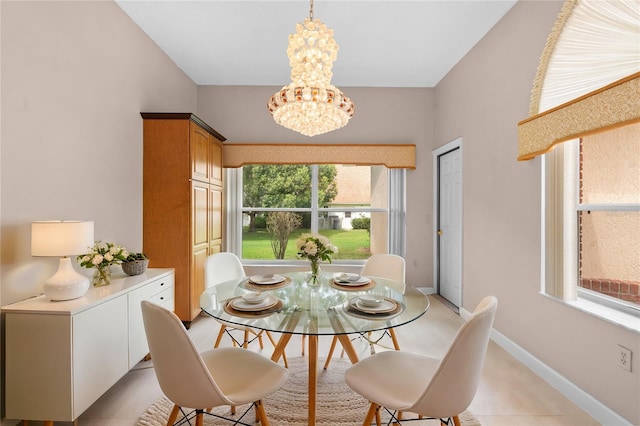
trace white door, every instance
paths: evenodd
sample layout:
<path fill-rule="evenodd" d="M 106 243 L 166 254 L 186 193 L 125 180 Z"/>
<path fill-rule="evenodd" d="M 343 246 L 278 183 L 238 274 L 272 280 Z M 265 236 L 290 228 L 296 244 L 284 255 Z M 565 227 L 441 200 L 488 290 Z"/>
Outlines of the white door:
<path fill-rule="evenodd" d="M 462 246 L 462 190 L 461 167 L 461 149 L 458 147 L 437 156 L 438 178 L 438 188 L 437 201 L 438 205 L 437 230 L 437 266 L 438 288 L 439 294 L 457 307 L 461 306 L 462 290 L 461 284 Z"/>

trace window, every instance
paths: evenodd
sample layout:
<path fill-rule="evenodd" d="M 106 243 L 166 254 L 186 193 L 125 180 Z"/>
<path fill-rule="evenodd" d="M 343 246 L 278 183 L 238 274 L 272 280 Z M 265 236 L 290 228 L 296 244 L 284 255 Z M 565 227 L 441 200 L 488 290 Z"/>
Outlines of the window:
<path fill-rule="evenodd" d="M 546 243 L 546 292 L 568 301 L 584 299 L 636 316 L 640 314 L 640 250 L 640 165 L 639 145 L 640 124 L 635 124 L 587 136 L 561 144 L 552 152 L 547 155 L 545 176 L 547 180 Z"/>
<path fill-rule="evenodd" d="M 333 262 L 363 262 L 373 253 L 386 253 L 391 252 L 404 255 L 404 187 L 405 171 L 401 169 L 388 169 L 383 166 L 345 165 L 337 164 L 309 165 L 290 164 L 286 165 L 246 165 L 240 168 L 228 170 L 229 218 L 229 250 L 239 255 L 245 263 L 265 263 L 284 262 L 291 263 L 296 261 L 296 240 L 302 233 L 319 233 L 329 238 L 338 249 Z"/>
<path fill-rule="evenodd" d="M 580 289 L 609 297 L 623 304 L 640 307 L 640 207 L 640 123 L 581 138 L 579 149 L 579 169 L 578 178 L 579 184 L 577 214 L 578 218 L 579 258 L 579 274 L 578 285 Z"/>

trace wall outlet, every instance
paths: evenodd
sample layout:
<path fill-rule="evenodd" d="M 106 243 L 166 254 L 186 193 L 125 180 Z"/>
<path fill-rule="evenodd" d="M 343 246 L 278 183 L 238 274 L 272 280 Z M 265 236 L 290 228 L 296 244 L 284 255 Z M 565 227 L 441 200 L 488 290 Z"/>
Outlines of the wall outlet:
<path fill-rule="evenodd" d="M 618 353 L 617 364 L 623 369 L 631 373 L 631 368 L 632 352 L 631 350 L 621 345 L 618 345 Z"/>

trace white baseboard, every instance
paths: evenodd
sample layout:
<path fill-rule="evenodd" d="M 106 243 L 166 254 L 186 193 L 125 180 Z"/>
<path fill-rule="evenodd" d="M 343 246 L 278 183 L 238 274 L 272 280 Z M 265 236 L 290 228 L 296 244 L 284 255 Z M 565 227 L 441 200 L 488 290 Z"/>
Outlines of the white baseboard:
<path fill-rule="evenodd" d="M 553 387 L 604 426 L 633 426 L 630 422 L 581 389 L 573 383 L 558 373 L 543 362 L 532 355 L 523 348 L 494 329 L 491 334 L 491 339 Z M 472 316 L 470 312 L 460 307 L 460 316 L 466 320 Z"/>

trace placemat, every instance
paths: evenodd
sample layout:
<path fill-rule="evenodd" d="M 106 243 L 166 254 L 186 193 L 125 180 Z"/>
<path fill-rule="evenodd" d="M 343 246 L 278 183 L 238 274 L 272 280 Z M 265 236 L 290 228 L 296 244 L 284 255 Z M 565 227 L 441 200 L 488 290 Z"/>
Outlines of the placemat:
<path fill-rule="evenodd" d="M 247 311 L 239 310 L 235 309 L 232 305 L 232 301 L 242 296 L 238 296 L 228 300 L 225 304 L 224 307 L 225 312 L 231 315 L 239 317 L 250 318 L 258 318 L 267 316 L 282 309 L 283 308 L 283 304 L 282 300 L 278 299 L 276 304 L 270 308 L 258 311 Z"/>
<path fill-rule="evenodd" d="M 257 290 L 262 291 L 273 290 L 285 287 L 291 283 L 291 279 L 285 276 L 283 281 L 273 284 L 261 284 L 255 283 L 250 280 L 247 281 L 243 286 L 248 289 Z"/>
<path fill-rule="evenodd" d="M 369 283 L 362 285 L 358 286 L 348 285 L 342 285 L 337 282 L 333 279 L 330 279 L 329 284 L 334 288 L 344 291 L 366 291 L 375 288 L 376 284 L 375 280 L 371 279 Z"/>
<path fill-rule="evenodd" d="M 404 311 L 405 306 L 401 303 L 393 299 L 385 297 L 384 299 L 393 303 L 396 305 L 395 309 L 389 312 L 383 313 L 369 313 L 362 311 L 358 309 L 351 303 L 347 302 L 345 308 L 345 312 L 350 315 L 369 320 L 375 319 L 384 320 L 394 317 L 400 314 Z"/>

